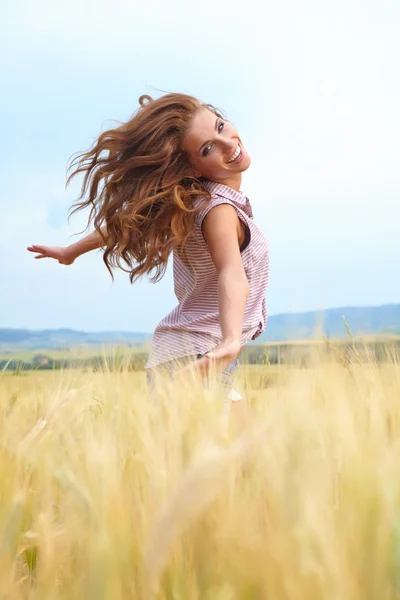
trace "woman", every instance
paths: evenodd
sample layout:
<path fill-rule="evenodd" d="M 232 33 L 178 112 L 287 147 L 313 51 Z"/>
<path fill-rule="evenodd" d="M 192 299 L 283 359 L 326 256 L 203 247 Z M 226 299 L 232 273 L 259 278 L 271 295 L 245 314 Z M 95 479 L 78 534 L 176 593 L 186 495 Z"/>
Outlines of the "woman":
<path fill-rule="evenodd" d="M 156 100 L 144 95 L 139 99 L 140 107 L 130 120 L 118 127 L 102 133 L 88 152 L 77 156 L 71 163 L 73 171 L 68 180 L 80 173 L 84 174 L 81 195 L 73 211 L 90 207 L 89 224 L 94 224 L 95 231 L 76 243 L 66 247 L 30 246 L 28 250 L 37 254 L 35 258 L 53 258 L 68 266 L 81 254 L 104 246 L 104 262 L 112 275 L 112 268 L 119 267 L 129 272 L 131 283 L 144 274 L 152 274 L 152 281 L 158 281 L 164 274 L 169 256 L 173 253 L 174 267 L 174 287 L 179 304 L 156 328 L 147 367 L 150 373 L 193 361 L 201 374 L 207 374 L 211 361 L 229 387 L 241 348 L 248 341 L 254 339 L 264 330 L 267 320 L 265 294 L 268 280 L 268 248 L 264 237 L 254 222 L 250 203 L 240 190 L 243 172 L 250 166 L 250 158 L 234 126 L 213 107 L 185 94 L 168 94 Z"/>

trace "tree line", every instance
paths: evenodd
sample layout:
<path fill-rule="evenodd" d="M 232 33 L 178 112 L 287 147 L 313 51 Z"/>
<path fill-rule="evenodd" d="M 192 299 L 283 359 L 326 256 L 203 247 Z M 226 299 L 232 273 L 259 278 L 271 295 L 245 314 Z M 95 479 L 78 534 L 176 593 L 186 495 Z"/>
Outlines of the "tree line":
<path fill-rule="evenodd" d="M 305 366 L 314 361 L 316 357 L 321 360 L 338 360 L 346 364 L 356 362 L 365 362 L 372 361 L 380 363 L 393 360 L 400 355 L 400 340 L 391 342 L 383 341 L 373 341 L 366 343 L 358 342 L 351 339 L 336 342 L 326 340 L 322 344 L 292 343 L 284 343 L 268 345 L 248 345 L 242 351 L 240 358 L 241 364 L 258 365 L 276 365 L 283 364 Z M 17 373 L 35 370 L 85 369 L 89 371 L 116 371 L 120 370 L 137 371 L 143 371 L 148 357 L 148 352 L 135 352 L 128 356 L 118 350 L 112 354 L 101 354 L 85 358 L 67 358 L 59 359 L 43 353 L 35 354 L 29 362 L 13 358 L 0 360 L 0 371 L 13 371 Z"/>

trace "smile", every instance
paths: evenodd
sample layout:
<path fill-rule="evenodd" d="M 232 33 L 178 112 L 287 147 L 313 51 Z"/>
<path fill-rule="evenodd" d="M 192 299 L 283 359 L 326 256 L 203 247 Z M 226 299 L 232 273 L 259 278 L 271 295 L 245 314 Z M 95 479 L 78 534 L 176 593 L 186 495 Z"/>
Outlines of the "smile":
<path fill-rule="evenodd" d="M 232 163 L 236 161 L 241 157 L 242 153 L 240 146 L 238 145 L 234 153 L 230 159 L 227 163 L 228 164 Z"/>

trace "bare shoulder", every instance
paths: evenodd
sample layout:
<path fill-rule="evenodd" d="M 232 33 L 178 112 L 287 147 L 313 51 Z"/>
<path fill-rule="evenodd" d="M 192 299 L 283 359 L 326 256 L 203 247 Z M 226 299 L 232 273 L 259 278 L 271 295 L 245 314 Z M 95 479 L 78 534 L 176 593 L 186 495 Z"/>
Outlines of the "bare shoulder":
<path fill-rule="evenodd" d="M 228 264 L 240 260 L 240 242 L 242 233 L 240 223 L 236 212 L 233 206 L 228 204 L 222 204 L 212 208 L 203 221 L 203 234 L 215 266 L 219 269 Z"/>
<path fill-rule="evenodd" d="M 202 226 L 204 236 L 222 235 L 224 237 L 233 235 L 240 232 L 239 218 L 233 206 L 229 204 L 220 204 L 210 209 L 203 221 Z"/>

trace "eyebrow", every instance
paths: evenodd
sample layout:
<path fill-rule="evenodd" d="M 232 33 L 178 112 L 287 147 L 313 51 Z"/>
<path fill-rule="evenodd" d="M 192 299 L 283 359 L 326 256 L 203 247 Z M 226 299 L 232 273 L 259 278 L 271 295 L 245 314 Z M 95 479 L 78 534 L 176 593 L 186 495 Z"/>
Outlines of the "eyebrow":
<path fill-rule="evenodd" d="M 209 142 L 209 140 L 202 144 L 202 145 L 199 149 L 199 154 L 205 145 L 206 146 Z M 216 132 L 218 128 L 218 123 L 220 119 L 218 116 L 215 123 L 215 128 Z"/>

